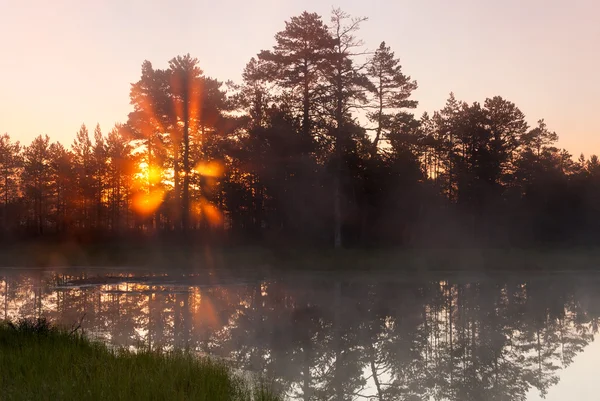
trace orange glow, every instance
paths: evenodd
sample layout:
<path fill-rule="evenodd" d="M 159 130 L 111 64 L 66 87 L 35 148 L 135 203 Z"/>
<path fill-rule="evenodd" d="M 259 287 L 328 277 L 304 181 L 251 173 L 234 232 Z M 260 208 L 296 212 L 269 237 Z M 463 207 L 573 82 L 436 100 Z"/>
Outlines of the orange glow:
<path fill-rule="evenodd" d="M 148 167 L 147 172 L 148 180 L 149 184 L 156 184 L 160 182 L 162 177 L 162 173 L 161 169 L 155 166 L 152 166 Z"/>
<path fill-rule="evenodd" d="M 202 203 L 200 202 L 192 202 L 192 204 L 190 210 L 193 215 L 197 217 L 201 217 L 202 215 Z"/>
<path fill-rule="evenodd" d="M 201 80 L 197 79 L 192 79 L 190 83 L 189 94 L 190 92 L 189 107 L 189 127 L 192 132 L 196 132 L 198 129 L 201 116 L 201 95 L 202 91 L 201 84 Z"/>
<path fill-rule="evenodd" d="M 202 197 L 201 200 L 193 203 L 191 209 L 192 213 L 200 219 L 205 219 L 212 226 L 218 226 L 223 224 L 224 219 L 222 214 L 216 206 Z"/>
<path fill-rule="evenodd" d="M 220 326 L 220 320 L 213 304 L 207 296 L 203 296 L 200 289 L 195 288 L 192 295 L 193 303 L 193 318 L 197 326 L 203 327 L 216 328 Z"/>
<path fill-rule="evenodd" d="M 203 176 L 210 177 L 221 177 L 224 173 L 224 168 L 222 164 L 217 161 L 212 161 L 208 162 L 201 162 L 196 165 L 194 169 L 197 173 Z"/>
<path fill-rule="evenodd" d="M 156 116 L 156 114 L 154 111 L 154 107 L 149 97 L 141 97 L 139 101 L 141 104 L 141 110 L 145 117 L 144 122 L 138 127 L 146 137 L 151 137 L 156 131 L 161 132 L 165 132 L 160 121 Z"/>
<path fill-rule="evenodd" d="M 219 211 L 217 207 L 212 204 L 208 203 L 208 204 L 204 205 L 202 210 L 203 210 L 204 215 L 209 223 L 213 226 L 217 226 L 222 225 L 223 221 L 223 217 L 221 212 Z"/>
<path fill-rule="evenodd" d="M 137 195 L 133 198 L 133 209 L 138 213 L 146 216 L 151 214 L 157 210 L 163 202 L 164 196 L 164 191 L 160 190 L 155 190 L 148 193 L 141 193 Z"/>
<path fill-rule="evenodd" d="M 163 174 L 162 169 L 156 166 L 148 166 L 147 162 L 143 162 L 139 164 L 139 173 L 138 177 L 142 178 L 147 184 L 151 186 L 160 183 L 163 177 L 162 176 Z"/>
<path fill-rule="evenodd" d="M 179 120 L 183 114 L 183 106 L 182 102 L 178 99 L 174 97 L 173 102 L 175 113 L 179 122 Z M 175 130 L 174 133 L 177 137 L 181 134 L 178 130 Z M 178 126 L 179 124 L 175 125 Z"/>
<path fill-rule="evenodd" d="M 178 75 L 173 75 L 171 78 L 171 86 L 175 95 L 173 98 L 173 104 L 177 118 L 179 122 L 185 123 L 184 107 L 187 107 L 187 120 L 189 131 L 192 133 L 196 132 L 199 126 L 199 122 L 201 117 L 201 105 L 202 81 L 196 77 L 190 76 L 183 78 Z M 189 81 L 188 88 L 183 87 L 185 86 L 184 80 Z M 183 100 L 185 98 L 189 99 L 186 106 Z"/>
<path fill-rule="evenodd" d="M 187 124 L 190 136 L 196 135 L 200 129 L 202 109 L 203 77 L 195 76 L 196 72 L 184 68 L 170 75 L 171 96 L 176 119 L 173 129 L 164 130 L 156 113 L 156 105 L 151 102 L 150 98 L 144 97 L 140 99 L 141 104 L 140 108 L 145 118 L 140 121 L 140 129 L 146 138 L 150 138 L 158 132 L 163 133 L 169 131 L 177 152 L 178 143 L 181 139 L 182 127 Z M 161 205 L 165 198 L 165 192 L 161 190 L 153 190 L 152 188 L 161 183 L 170 176 L 170 172 L 152 164 L 149 156 L 146 161 L 139 164 L 137 188 L 140 192 L 133 200 L 133 210 L 142 215 L 149 215 L 155 212 Z M 222 214 L 215 205 L 203 198 L 191 204 L 190 210 L 191 214 L 200 220 L 204 219 L 210 226 L 218 226 L 223 224 L 224 219 Z M 194 173 L 206 178 L 202 185 L 209 187 L 216 185 L 215 179 L 223 176 L 225 172 L 224 164 L 215 160 L 199 162 L 193 169 Z"/>

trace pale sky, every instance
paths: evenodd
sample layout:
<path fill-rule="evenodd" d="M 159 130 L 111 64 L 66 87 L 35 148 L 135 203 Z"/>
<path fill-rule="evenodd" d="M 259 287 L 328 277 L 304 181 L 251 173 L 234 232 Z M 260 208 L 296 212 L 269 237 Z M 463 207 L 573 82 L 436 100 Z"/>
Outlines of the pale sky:
<path fill-rule="evenodd" d="M 221 80 L 240 81 L 242 69 L 250 58 L 261 50 L 273 47 L 275 33 L 283 29 L 285 21 L 305 10 L 319 12 L 327 23 L 332 6 L 338 6 L 352 15 L 369 17 L 359 34 L 369 49 L 373 51 L 383 39 L 400 58 L 405 72 L 419 82 L 414 98 L 420 102 L 418 112 L 440 110 L 452 90 L 460 100 L 471 102 L 498 95 L 516 103 L 526 115 L 531 125 L 541 118 L 561 136 L 559 144 L 575 154 L 600 154 L 600 128 L 596 116 L 600 109 L 600 0 L 421 0 L 417 1 L 343 0 L 333 3 L 316 0 L 295 1 L 257 0 L 188 1 L 140 0 L 0 0 L 0 130 L 25 143 L 42 133 L 69 146 L 82 122 L 91 128 L 98 122 L 105 132 L 117 122 L 124 122 L 131 108 L 128 97 L 130 84 L 138 80 L 142 62 L 146 59 L 162 69 L 173 56 L 189 53 L 198 58 L 206 74 Z"/>
<path fill-rule="evenodd" d="M 597 379 L 600 366 L 600 341 L 596 340 L 584 348 L 583 352 L 575 356 L 573 363 L 559 372 L 558 375 L 560 379 L 559 383 L 549 388 L 547 396 L 544 398 L 540 397 L 538 389 L 530 389 L 527 401 L 597 401 L 599 397 L 598 392 Z"/>

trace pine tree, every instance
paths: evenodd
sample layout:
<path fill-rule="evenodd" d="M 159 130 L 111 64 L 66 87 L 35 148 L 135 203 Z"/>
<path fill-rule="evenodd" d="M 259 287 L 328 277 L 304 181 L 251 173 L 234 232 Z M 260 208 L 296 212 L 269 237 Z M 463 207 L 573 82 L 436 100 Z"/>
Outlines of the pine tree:
<path fill-rule="evenodd" d="M 340 9 L 334 9 L 332 13 L 330 34 L 333 39 L 333 43 L 329 63 L 326 69 L 330 89 L 325 109 L 331 114 L 333 125 L 330 130 L 333 134 L 333 196 L 334 206 L 333 210 L 334 228 L 334 247 L 339 248 L 343 246 L 342 229 L 343 219 L 342 214 L 343 192 L 342 183 L 345 170 L 344 165 L 344 157 L 351 142 L 356 139 L 352 137 L 354 132 L 351 113 L 351 109 L 358 104 L 366 102 L 365 90 L 370 85 L 360 66 L 355 66 L 354 57 L 364 54 L 360 49 L 363 43 L 354 36 L 359 29 L 361 24 L 367 18 L 352 18 Z"/>
<path fill-rule="evenodd" d="M 78 190 L 78 215 L 76 219 L 78 226 L 83 229 L 90 229 L 92 225 L 92 216 L 94 216 L 94 199 L 94 178 L 93 173 L 94 171 L 93 148 L 87 127 L 83 123 L 76 135 L 76 138 L 72 146 L 73 158 L 75 169 L 75 173 Z"/>
<path fill-rule="evenodd" d="M 114 232 L 120 232 L 127 227 L 129 211 L 130 192 L 135 168 L 132 156 L 132 148 L 125 134 L 125 127 L 117 125 L 108 134 L 106 142 L 107 164 L 106 186 L 108 194 L 108 229 Z"/>
<path fill-rule="evenodd" d="M 43 234 L 47 225 L 48 209 L 49 207 L 48 202 L 51 192 L 51 170 L 50 139 L 47 135 L 43 136 L 40 135 L 34 139 L 30 145 L 24 149 L 23 156 L 23 170 L 22 181 L 23 191 L 29 205 L 28 225 L 39 235 Z"/>
<path fill-rule="evenodd" d="M 314 143 L 318 121 L 322 113 L 319 100 L 324 90 L 324 70 L 329 62 L 334 41 L 319 14 L 304 12 L 300 15 L 292 18 L 287 22 L 284 30 L 276 34 L 275 38 L 277 43 L 271 51 L 262 51 L 258 56 L 260 60 L 269 64 L 265 67 L 269 72 L 272 81 L 282 88 L 293 109 L 300 112 L 302 138 L 305 144 L 304 151 L 314 150 Z"/>
<path fill-rule="evenodd" d="M 130 141 L 133 148 L 140 148 L 138 168 L 145 167 L 140 173 L 146 173 L 147 179 L 142 181 L 135 189 L 137 199 L 141 199 L 143 204 L 145 197 L 153 197 L 153 210 L 143 209 L 144 220 L 152 229 L 156 229 L 160 220 L 160 210 L 154 206 L 160 206 L 164 195 L 163 171 L 170 162 L 174 172 L 173 177 L 175 197 L 179 202 L 180 172 L 179 154 L 181 139 L 181 131 L 177 126 L 178 121 L 174 102 L 170 95 L 171 87 L 170 73 L 166 70 L 154 69 L 150 61 L 144 61 L 140 79 L 131 85 L 130 96 L 130 102 L 133 106 L 133 112 L 129 113 L 127 124 L 123 128 L 123 132 Z M 177 215 L 181 216 L 178 209 Z"/>
<path fill-rule="evenodd" d="M 413 91 L 417 89 L 417 82 L 404 74 L 399 60 L 395 58 L 395 54 L 391 50 L 383 41 L 369 62 L 367 71 L 372 83 L 371 88 L 373 99 L 372 111 L 368 113 L 368 117 L 375 125 L 375 137 L 373 141 L 373 147 L 372 154 L 376 155 L 378 150 L 379 142 L 383 139 L 387 139 L 387 135 L 394 129 L 395 116 L 399 113 L 403 112 L 403 109 L 411 109 L 417 106 L 417 101 L 410 99 Z"/>
<path fill-rule="evenodd" d="M 6 232 L 11 228 L 9 222 L 11 220 L 10 215 L 11 204 L 15 202 L 20 197 L 19 188 L 19 178 L 21 163 L 21 147 L 19 142 L 12 142 L 9 134 L 3 134 L 0 138 L 0 197 L 2 205 L 2 230 Z"/>
<path fill-rule="evenodd" d="M 92 160 L 93 198 L 93 202 L 95 210 L 94 216 L 95 224 L 95 228 L 98 230 L 102 229 L 106 224 L 106 222 L 103 217 L 105 207 L 105 191 L 107 171 L 107 147 L 99 125 L 97 125 L 94 131 L 94 142 L 92 146 Z"/>
<path fill-rule="evenodd" d="M 51 194 L 53 205 L 51 212 L 55 227 L 57 233 L 64 233 L 72 228 L 73 221 L 72 212 L 77 209 L 77 201 L 78 192 L 77 177 L 75 173 L 75 168 L 73 160 L 73 154 L 57 141 L 50 145 L 49 151 L 50 155 L 50 172 Z"/>

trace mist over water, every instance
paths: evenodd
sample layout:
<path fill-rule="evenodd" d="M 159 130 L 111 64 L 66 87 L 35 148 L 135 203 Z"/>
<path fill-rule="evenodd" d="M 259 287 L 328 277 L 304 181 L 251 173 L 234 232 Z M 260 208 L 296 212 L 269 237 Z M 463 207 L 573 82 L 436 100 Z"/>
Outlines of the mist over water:
<path fill-rule="evenodd" d="M 573 385 L 573 380 L 558 383 L 570 370 L 585 371 L 579 360 L 590 361 L 586 353 L 599 348 L 593 344 L 600 316 L 600 275 L 559 274 L 534 277 L 514 273 L 509 276 L 462 276 L 410 279 L 398 274 L 286 274 L 237 280 L 218 276 L 152 274 L 120 270 L 94 270 L 42 271 L 30 270 L 0 270 L 0 319 L 44 316 L 69 327 L 80 323 L 86 334 L 113 344 L 132 347 L 142 344 L 164 349 L 183 348 L 229 360 L 241 369 L 266 376 L 292 400 L 536 400 L 547 394 L 556 399 L 584 399 L 586 390 Z"/>

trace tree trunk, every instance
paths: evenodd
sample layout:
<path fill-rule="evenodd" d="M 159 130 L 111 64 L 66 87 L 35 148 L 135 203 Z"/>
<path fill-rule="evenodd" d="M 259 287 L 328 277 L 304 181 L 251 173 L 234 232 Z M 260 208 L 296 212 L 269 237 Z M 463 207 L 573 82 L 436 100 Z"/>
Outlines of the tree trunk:
<path fill-rule="evenodd" d="M 189 194 L 190 172 L 189 158 L 190 156 L 189 125 L 189 106 L 187 96 L 185 96 L 184 99 L 183 115 L 184 121 L 183 143 L 184 147 L 183 152 L 183 169 L 184 175 L 182 193 L 182 228 L 185 232 L 189 229 L 190 217 L 190 203 Z"/>
<path fill-rule="evenodd" d="M 61 204 L 61 189 L 60 191 L 61 186 L 58 177 L 57 179 L 57 191 L 56 212 L 56 232 L 59 233 L 62 231 L 61 228 L 61 215 L 62 211 Z"/>
<path fill-rule="evenodd" d="M 303 115 L 302 126 L 303 134 L 304 138 L 302 140 L 308 143 L 310 136 L 310 98 L 309 87 L 308 66 L 305 60 L 304 67 L 304 73 L 305 75 L 303 93 Z M 302 149 L 305 151 L 307 149 Z"/>
<path fill-rule="evenodd" d="M 377 371 L 375 364 L 375 351 L 371 344 L 372 352 L 370 364 L 371 369 L 378 396 L 378 397 L 380 401 L 384 401 L 382 390 Z"/>
<path fill-rule="evenodd" d="M 379 91 L 378 98 L 379 102 L 378 119 L 378 124 L 376 132 L 376 136 L 373 144 L 372 153 L 372 157 L 377 157 L 378 146 L 381 136 L 383 121 L 383 80 L 382 73 L 380 73 L 379 78 Z"/>
<path fill-rule="evenodd" d="M 341 187 L 342 165 L 343 152 L 342 145 L 342 127 L 344 126 L 343 105 L 343 89 L 341 73 L 341 69 L 338 69 L 337 85 L 335 119 L 336 119 L 335 138 L 335 162 L 334 183 L 333 187 L 334 193 L 334 248 L 339 249 L 343 247 L 342 236 L 342 198 Z"/>
<path fill-rule="evenodd" d="M 7 211 L 8 205 L 8 172 L 5 172 L 4 179 L 5 183 L 4 188 L 4 198 L 3 219 L 3 229 L 5 232 L 8 231 L 8 209 Z"/>
<path fill-rule="evenodd" d="M 448 285 L 448 292 L 449 290 L 448 298 L 449 302 L 448 309 L 449 333 L 450 353 L 450 386 L 452 392 L 454 381 L 454 360 L 453 355 L 454 351 L 453 332 L 453 318 L 452 313 L 453 309 L 452 290 L 452 285 Z"/>
<path fill-rule="evenodd" d="M 341 281 L 336 281 L 334 285 L 334 345 L 335 353 L 334 384 L 335 394 L 334 399 L 340 401 L 344 401 L 343 380 L 342 376 L 343 368 L 342 341 L 341 312 L 342 308 L 341 299 Z"/>
<path fill-rule="evenodd" d="M 42 207 L 43 209 L 42 200 L 42 192 L 40 189 L 39 197 L 37 201 L 37 216 L 38 234 L 41 235 L 43 234 L 43 224 Z"/>
<path fill-rule="evenodd" d="M 179 153 L 179 143 L 176 143 L 177 139 L 175 139 L 174 148 L 174 158 L 173 162 L 174 166 L 174 185 L 173 210 L 174 212 L 172 217 L 174 224 L 174 228 L 177 232 L 182 226 L 182 217 L 181 212 L 182 208 L 181 199 L 180 166 Z"/>
<path fill-rule="evenodd" d="M 342 235 L 341 228 L 342 224 L 341 201 L 341 158 L 338 156 L 336 156 L 336 164 L 333 189 L 334 191 L 334 248 L 339 250 L 342 246 Z"/>
<path fill-rule="evenodd" d="M 311 397 L 311 390 L 310 385 L 311 381 L 310 366 L 310 353 L 309 355 L 310 347 L 310 341 L 304 350 L 304 358 L 303 381 L 303 395 L 304 401 L 310 401 Z"/>

